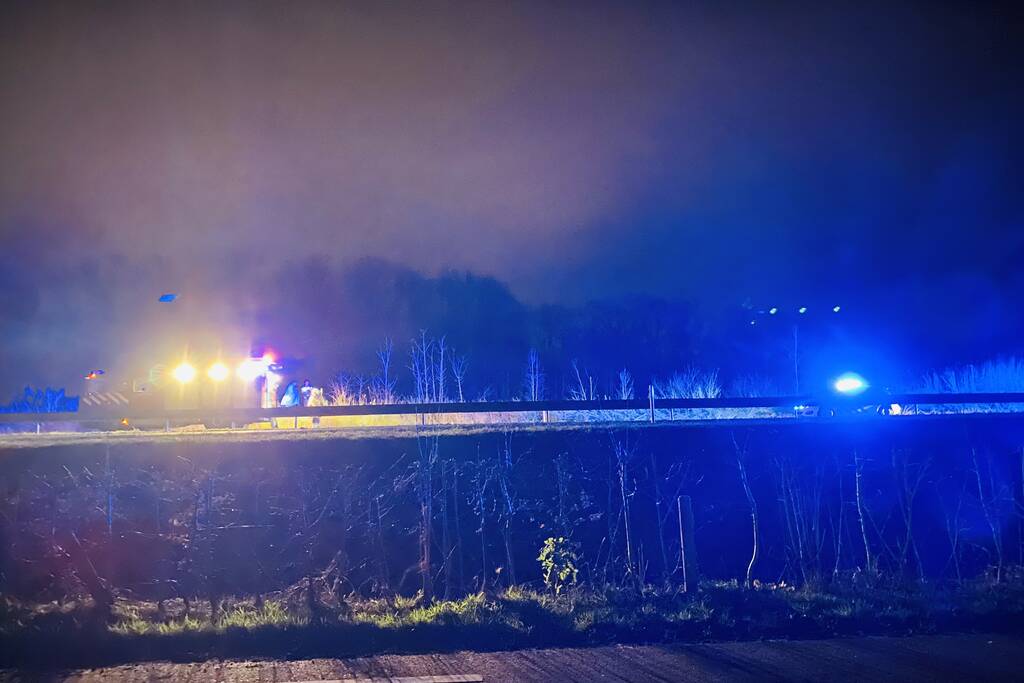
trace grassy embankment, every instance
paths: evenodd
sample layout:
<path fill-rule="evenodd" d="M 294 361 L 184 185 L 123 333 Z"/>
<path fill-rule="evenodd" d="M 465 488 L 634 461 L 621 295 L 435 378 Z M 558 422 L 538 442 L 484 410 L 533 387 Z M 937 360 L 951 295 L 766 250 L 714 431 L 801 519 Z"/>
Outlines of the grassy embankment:
<path fill-rule="evenodd" d="M 491 596 L 476 594 L 461 599 L 424 604 L 415 598 L 361 599 L 333 608 L 321 604 L 313 615 L 299 591 L 228 604 L 211 620 L 208 603 L 194 603 L 186 615 L 182 601 L 171 601 L 161 616 L 153 603 L 118 601 L 109 620 L 98 620 L 86 604 L 30 606 L 4 601 L 0 606 L 0 664 L 54 667 L 86 666 L 158 659 L 197 660 L 215 657 L 303 657 L 361 655 L 385 652 L 427 652 L 465 649 L 496 650 L 529 647 L 777 638 L 809 638 L 862 634 L 897 634 L 972 631 L 1004 632 L 1019 629 L 1024 615 L 1024 582 L 1018 580 L 996 585 L 983 580 L 957 589 L 932 586 L 874 587 L 847 585 L 816 591 L 779 586 L 742 590 L 733 583 L 706 583 L 696 596 L 657 591 L 579 592 L 558 598 L 516 587 Z"/>

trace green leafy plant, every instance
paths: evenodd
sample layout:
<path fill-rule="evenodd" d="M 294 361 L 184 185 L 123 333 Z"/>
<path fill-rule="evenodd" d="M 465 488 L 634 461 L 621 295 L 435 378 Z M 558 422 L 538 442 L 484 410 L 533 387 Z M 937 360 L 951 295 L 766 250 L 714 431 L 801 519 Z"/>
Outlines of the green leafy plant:
<path fill-rule="evenodd" d="M 565 588 L 575 586 L 577 582 L 578 570 L 577 565 L 578 559 L 573 545 L 564 537 L 550 537 L 545 540 L 538 557 L 542 570 L 545 584 L 556 597 L 560 595 Z"/>

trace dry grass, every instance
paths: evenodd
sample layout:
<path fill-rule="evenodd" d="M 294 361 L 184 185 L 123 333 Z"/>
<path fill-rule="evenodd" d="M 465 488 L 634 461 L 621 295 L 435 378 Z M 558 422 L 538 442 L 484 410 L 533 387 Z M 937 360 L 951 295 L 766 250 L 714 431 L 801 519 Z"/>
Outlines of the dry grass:
<path fill-rule="evenodd" d="M 928 374 L 922 380 L 918 390 L 927 393 L 1015 393 L 1024 392 L 1024 359 L 1013 357 L 973 365 L 959 366 Z"/>

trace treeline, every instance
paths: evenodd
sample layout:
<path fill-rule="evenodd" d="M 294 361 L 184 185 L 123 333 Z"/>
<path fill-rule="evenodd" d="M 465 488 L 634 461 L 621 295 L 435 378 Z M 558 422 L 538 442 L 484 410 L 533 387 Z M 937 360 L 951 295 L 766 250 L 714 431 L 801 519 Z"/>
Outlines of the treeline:
<path fill-rule="evenodd" d="M 963 581 L 985 575 L 997 583 L 1024 565 L 1024 425 L 1008 421 L 966 431 L 962 424 L 922 431 L 915 425 L 887 425 L 859 435 L 840 425 L 793 425 L 762 431 L 663 428 L 605 432 L 547 432 L 405 439 L 269 442 L 253 444 L 145 444 L 20 451 L 5 454 L 1 479 L 4 489 L 0 551 L 0 591 L 36 602 L 88 596 L 106 606 L 117 596 L 154 600 L 207 599 L 215 612 L 225 596 L 297 591 L 315 612 L 328 601 L 342 607 L 349 596 L 423 595 L 427 600 L 529 583 L 540 586 L 544 575 L 537 557 L 549 539 L 565 539 L 546 552 L 569 558 L 580 584 L 594 589 L 682 585 L 685 561 L 703 578 L 819 586 L 838 581 L 882 582 Z M 696 557 L 682 553 L 691 541 Z"/>
<path fill-rule="evenodd" d="M 44 390 L 25 387 L 21 395 L 6 404 L 0 404 L 0 413 L 47 413 L 74 412 L 78 410 L 79 402 L 79 396 L 67 396 L 64 389 L 55 389 L 48 387 Z"/>
<path fill-rule="evenodd" d="M 367 260 L 340 271 L 315 261 L 287 273 L 273 290 L 261 293 L 257 315 L 245 325 L 271 348 L 306 359 L 300 371 L 328 391 L 333 380 L 352 395 L 386 394 L 387 388 L 378 382 L 381 345 L 393 341 L 389 379 L 400 398 L 415 397 L 421 390 L 414 375 L 413 346 L 422 351 L 424 331 L 435 352 L 443 341 L 445 363 L 464 363 L 462 370 L 450 364 L 445 397 L 456 400 L 460 375 L 464 400 L 487 398 L 511 400 L 530 394 L 523 385 L 526 366 L 532 356 L 543 371 L 543 386 L 535 388 L 549 398 L 566 397 L 579 390 L 579 378 L 598 395 L 616 395 L 619 371 L 627 369 L 641 395 L 654 379 L 665 380 L 691 366 L 709 371 L 720 368 L 729 390 L 733 381 L 776 372 L 790 383 L 790 331 L 784 324 L 773 330 L 752 329 L 742 308 L 713 320 L 684 301 L 642 296 L 571 306 L 528 306 L 517 300 L 503 284 L 491 278 L 453 271 L 431 278 L 387 262 Z M 803 332 L 807 349 L 829 331 L 807 319 Z M 305 302 L 327 299 L 330 304 L 311 306 Z"/>
<path fill-rule="evenodd" d="M 335 405 L 409 403 L 435 403 L 501 400 L 538 401 L 548 399 L 588 400 L 629 399 L 646 396 L 651 390 L 657 398 L 679 398 L 756 397 L 793 395 L 797 384 L 766 375 L 747 374 L 734 377 L 727 385 L 720 377 L 718 369 L 689 366 L 679 371 L 638 381 L 629 368 L 623 367 L 613 372 L 595 373 L 573 357 L 567 369 L 554 369 L 559 381 L 552 386 L 551 372 L 537 349 L 529 348 L 518 369 L 519 384 L 506 383 L 504 393 L 497 393 L 493 384 L 481 384 L 467 354 L 451 345 L 445 336 L 433 337 L 424 330 L 409 343 L 407 361 L 404 367 L 396 356 L 394 342 L 388 337 L 376 351 L 377 369 L 371 375 L 338 372 L 324 393 L 325 401 Z M 882 387 L 883 391 L 937 393 L 1024 392 L 1024 359 L 1008 357 L 973 365 L 956 366 L 928 373 L 920 378 Z M 822 394 L 830 390 L 826 386 L 807 389 L 808 393 Z"/>
<path fill-rule="evenodd" d="M 894 339 L 893 314 L 885 315 L 875 307 L 828 299 L 795 302 L 771 301 L 724 304 L 712 309 L 679 299 L 639 296 L 574 305 L 525 305 L 496 279 L 449 271 L 432 278 L 384 261 L 364 260 L 342 271 L 315 261 L 289 271 L 252 305 L 260 312 L 244 325 L 273 348 L 305 358 L 301 372 L 328 390 L 338 374 L 352 392 L 367 395 L 378 372 L 380 344 L 387 339 L 394 341 L 390 378 L 399 397 L 412 398 L 420 391 L 413 374 L 412 346 L 422 346 L 424 332 L 433 343 L 445 342 L 445 362 L 462 362 L 460 383 L 466 401 L 483 397 L 510 400 L 530 394 L 523 383 L 527 363 L 534 357 L 543 372 L 543 394 L 550 398 L 570 398 L 574 395 L 618 396 L 620 371 L 627 370 L 639 396 L 654 382 L 666 383 L 690 367 L 714 378 L 723 395 L 790 395 L 827 391 L 831 378 L 850 370 L 867 377 L 876 388 L 906 391 L 963 384 L 970 363 L 1019 350 L 1016 346 L 979 344 L 953 350 L 921 343 L 909 346 Z M 999 386 L 993 392 L 1024 386 L 1021 363 L 996 361 L 979 366 L 966 385 Z M 454 371 L 449 377 L 446 397 L 453 400 L 457 393 Z M 962 365 L 928 375 L 931 368 Z"/>

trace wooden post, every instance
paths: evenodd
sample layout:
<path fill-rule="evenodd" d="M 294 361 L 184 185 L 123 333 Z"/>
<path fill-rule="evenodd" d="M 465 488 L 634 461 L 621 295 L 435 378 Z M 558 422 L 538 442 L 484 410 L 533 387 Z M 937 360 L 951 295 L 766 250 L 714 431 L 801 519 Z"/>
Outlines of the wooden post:
<path fill-rule="evenodd" d="M 690 496 L 679 496 L 677 500 L 677 507 L 680 541 L 680 560 L 683 576 L 683 592 L 694 592 L 698 589 L 699 573 L 694 531 L 695 526 Z"/>

